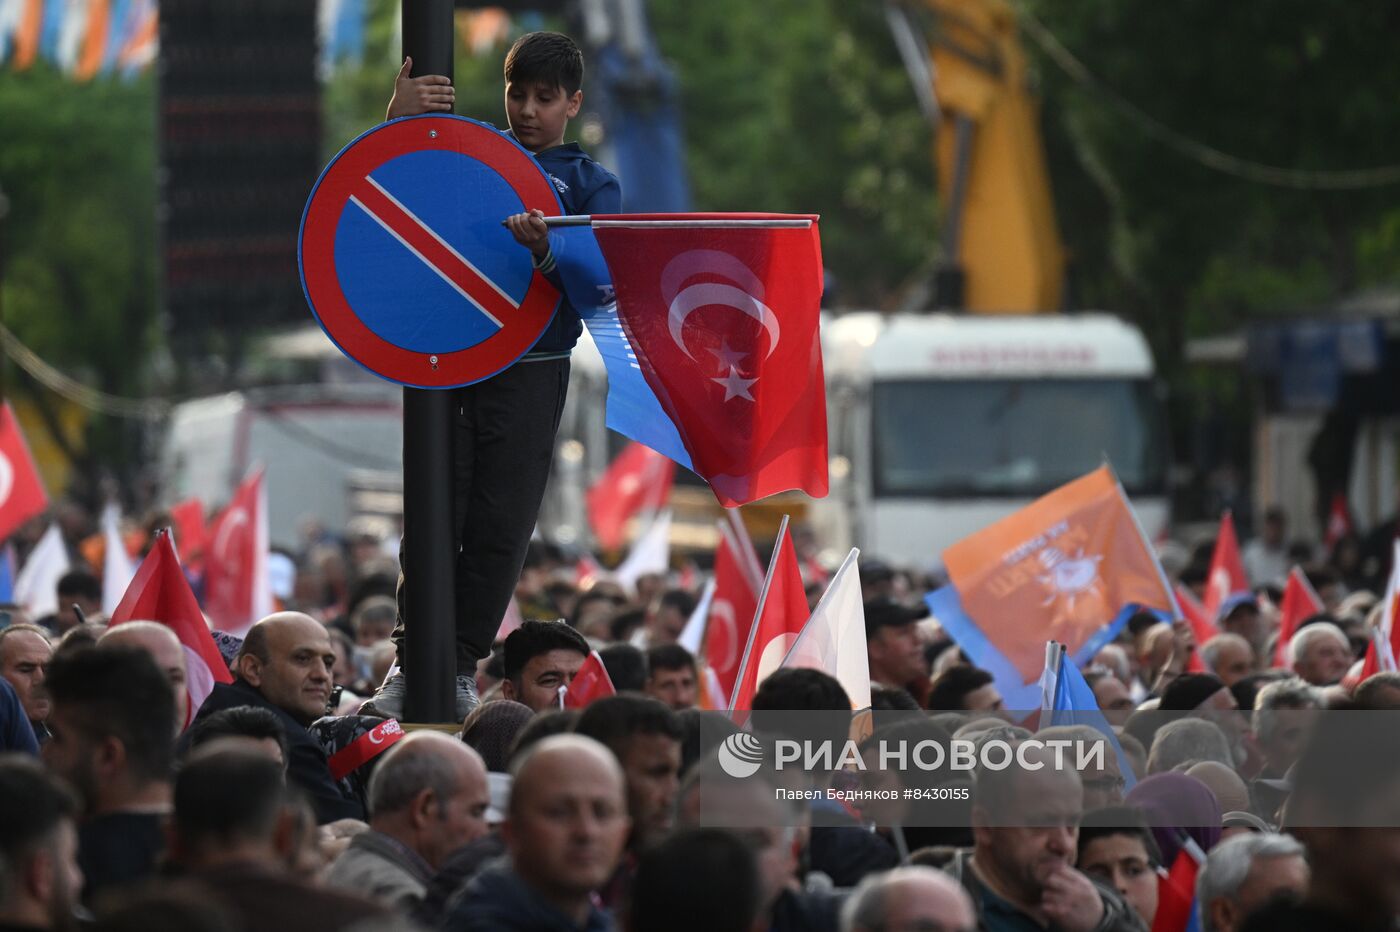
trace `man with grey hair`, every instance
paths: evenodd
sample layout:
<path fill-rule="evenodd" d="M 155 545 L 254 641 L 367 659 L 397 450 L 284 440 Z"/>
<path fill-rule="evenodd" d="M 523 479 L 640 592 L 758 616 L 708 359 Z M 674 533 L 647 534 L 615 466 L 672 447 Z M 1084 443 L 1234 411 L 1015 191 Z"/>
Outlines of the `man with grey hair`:
<path fill-rule="evenodd" d="M 45 630 L 35 625 L 22 623 L 0 629 L 0 677 L 8 681 L 17 695 L 38 741 L 42 744 L 50 736 L 45 723 L 50 712 L 51 705 L 43 685 L 47 666 L 53 651 Z"/>
<path fill-rule="evenodd" d="M 1182 718 L 1167 723 L 1157 731 L 1148 760 L 1148 774 L 1153 775 L 1171 771 L 1181 764 L 1191 762 L 1214 761 L 1231 768 L 1235 765 L 1229 740 L 1221 728 L 1212 722 L 1194 718 Z"/>
<path fill-rule="evenodd" d="M 921 866 L 908 866 L 868 876 L 849 896 L 841 912 L 841 932 L 882 932 L 893 929 L 935 929 L 944 932 L 974 932 L 978 924 L 971 901 L 962 887 L 941 871 Z"/>
<path fill-rule="evenodd" d="M 1344 632 L 1337 626 L 1329 622 L 1318 622 L 1306 626 L 1296 633 L 1288 645 L 1290 668 L 1304 681 L 1315 686 L 1328 686 L 1339 682 L 1353 662 L 1350 644 Z"/>
<path fill-rule="evenodd" d="M 1120 645 L 1111 643 L 1103 646 L 1093 659 L 1093 665 L 1107 669 L 1125 688 L 1131 688 L 1132 676 L 1131 665 L 1127 651 Z"/>
<path fill-rule="evenodd" d="M 1042 728 L 1035 736 L 1039 741 L 1067 740 L 1086 748 L 1102 745 L 1102 763 L 1091 771 L 1089 761 L 1080 773 L 1084 794 L 1083 809 L 1089 811 L 1122 804 L 1126 781 L 1118 755 L 1103 733 L 1087 724 L 1074 724 Z"/>
<path fill-rule="evenodd" d="M 1309 729 L 1316 716 L 1316 710 L 1323 709 L 1323 698 L 1320 690 L 1295 677 L 1266 684 L 1256 696 L 1252 725 L 1258 749 L 1263 758 L 1262 778 L 1281 779 L 1298 758 L 1305 744 Z"/>
<path fill-rule="evenodd" d="M 485 816 L 490 800 L 487 773 L 480 755 L 467 745 L 438 732 L 418 732 L 400 740 L 379 762 L 369 782 L 370 830 L 357 834 L 323 877 L 327 885 L 364 895 L 406 912 L 423 898 L 429 880 L 452 852 L 488 832 Z"/>
<path fill-rule="evenodd" d="M 1301 900 L 1307 891 L 1310 873 L 1302 844 L 1292 836 L 1279 834 L 1246 834 L 1233 837 L 1217 845 L 1209 854 L 1196 880 L 1196 898 L 1200 912 L 1201 932 L 1237 932 L 1250 914 L 1270 903 L 1287 898 Z"/>
<path fill-rule="evenodd" d="M 1255 668 L 1255 653 L 1249 642 L 1238 634 L 1223 633 L 1211 638 L 1201 647 L 1201 658 L 1210 671 L 1228 687 L 1252 674 Z"/>

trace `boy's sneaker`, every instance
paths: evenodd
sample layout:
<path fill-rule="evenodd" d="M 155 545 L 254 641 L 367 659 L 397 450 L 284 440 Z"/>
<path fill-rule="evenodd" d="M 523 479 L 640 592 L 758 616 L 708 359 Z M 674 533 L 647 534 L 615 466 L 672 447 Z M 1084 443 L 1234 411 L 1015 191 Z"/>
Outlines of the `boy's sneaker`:
<path fill-rule="evenodd" d="M 456 678 L 456 686 L 455 709 L 457 721 L 461 722 L 480 704 L 474 677 L 467 674 L 458 674 Z"/>
<path fill-rule="evenodd" d="M 361 714 L 371 715 L 402 720 L 406 693 L 405 677 L 401 670 L 397 670 L 381 684 L 372 697 L 362 704 L 359 710 Z"/>

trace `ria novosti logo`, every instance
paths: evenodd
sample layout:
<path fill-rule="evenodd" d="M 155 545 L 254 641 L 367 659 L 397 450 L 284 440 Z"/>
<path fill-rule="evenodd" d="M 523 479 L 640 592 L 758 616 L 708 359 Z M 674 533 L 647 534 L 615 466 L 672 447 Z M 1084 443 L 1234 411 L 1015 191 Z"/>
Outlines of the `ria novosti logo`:
<path fill-rule="evenodd" d="M 744 732 L 730 734 L 718 747 L 717 753 L 721 769 L 729 776 L 738 779 L 751 777 L 759 770 L 763 757 L 763 745 L 754 735 Z"/>
<path fill-rule="evenodd" d="M 928 772 L 944 770 L 966 771 L 983 770 L 999 771 L 1014 767 L 1033 772 L 1048 767 L 1057 770 L 1103 770 L 1107 740 L 1029 739 L 1011 742 L 997 739 L 980 743 L 967 739 L 954 739 L 945 743 L 929 739 L 914 742 L 881 740 L 863 748 L 852 739 L 840 744 L 829 740 L 819 742 L 778 739 L 772 742 L 772 763 L 775 771 L 784 771 L 789 765 L 808 772 L 849 770 L 862 772 L 872 770 L 904 772 L 911 769 Z M 758 772 L 765 759 L 765 744 L 752 734 L 741 732 L 729 735 L 716 749 L 721 770 L 734 779 L 748 778 Z"/>

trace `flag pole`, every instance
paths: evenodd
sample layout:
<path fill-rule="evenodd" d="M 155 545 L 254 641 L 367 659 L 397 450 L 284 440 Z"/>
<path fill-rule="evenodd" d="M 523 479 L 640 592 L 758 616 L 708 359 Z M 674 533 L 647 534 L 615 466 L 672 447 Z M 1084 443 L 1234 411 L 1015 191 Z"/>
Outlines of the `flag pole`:
<path fill-rule="evenodd" d="M 456 530 L 452 525 L 453 504 L 452 465 L 453 458 L 452 411 L 454 392 L 405 387 L 403 391 L 403 495 L 404 528 L 401 554 L 408 570 L 404 577 L 403 618 L 405 632 L 400 653 L 407 683 L 403 714 L 412 722 L 455 722 L 455 633 L 457 614 L 454 583 Z M 403 54 L 414 59 L 414 75 L 437 74 L 453 79 L 453 0 L 401 0 Z"/>
<path fill-rule="evenodd" d="M 1063 646 L 1053 640 L 1049 640 L 1046 645 L 1045 662 L 1042 677 L 1042 716 L 1047 712 L 1053 711 L 1054 695 L 1057 689 L 1058 674 Z"/>
<path fill-rule="evenodd" d="M 732 714 L 735 710 L 735 703 L 744 680 L 758 628 L 759 623 L 784 542 L 790 517 L 785 514 L 780 524 L 772 557 L 760 592 L 756 609 L 736 679 L 734 692 L 729 701 L 729 710 Z"/>
<path fill-rule="evenodd" d="M 733 533 L 734 551 L 748 579 L 751 588 L 761 587 L 761 570 L 756 552 L 741 515 L 740 508 L 725 508 L 726 516 Z"/>
<path fill-rule="evenodd" d="M 591 215 L 564 215 L 542 218 L 548 227 L 567 227 L 590 226 L 597 228 L 726 228 L 809 229 L 813 221 L 805 218 L 777 219 L 758 219 L 746 218 L 724 219 L 683 219 L 679 217 L 672 219 L 596 219 Z M 502 219 L 501 224 L 506 226 L 506 221 Z"/>

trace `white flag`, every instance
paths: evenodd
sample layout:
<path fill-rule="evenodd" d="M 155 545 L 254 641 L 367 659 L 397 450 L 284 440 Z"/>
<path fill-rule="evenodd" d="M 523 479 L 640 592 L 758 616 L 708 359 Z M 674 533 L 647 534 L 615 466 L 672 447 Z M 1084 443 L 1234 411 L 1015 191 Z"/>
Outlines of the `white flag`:
<path fill-rule="evenodd" d="M 679 636 L 678 643 L 695 657 L 699 656 L 702 646 L 705 629 L 716 587 L 716 581 L 713 576 L 708 581 L 685 627 Z"/>
<path fill-rule="evenodd" d="M 865 709 L 871 706 L 871 690 L 862 595 L 858 570 L 858 549 L 852 549 L 832 580 L 799 636 L 782 662 L 781 667 L 818 669 L 832 676 L 840 682 L 851 700 L 853 709 Z"/>
<path fill-rule="evenodd" d="M 660 513 L 644 534 L 639 537 L 627 557 L 610 575 L 628 591 L 635 593 L 637 580 L 644 575 L 653 573 L 663 574 L 668 570 L 670 562 L 670 528 L 672 515 L 669 510 Z"/>
<path fill-rule="evenodd" d="M 69 569 L 69 558 L 58 524 L 51 524 L 35 546 L 15 582 L 13 594 L 16 602 L 21 605 L 32 618 L 38 619 L 57 612 L 59 606 L 56 588 L 59 580 Z"/>
<path fill-rule="evenodd" d="M 114 501 L 104 507 L 101 517 L 101 524 L 104 541 L 104 562 L 102 582 L 102 610 L 110 617 L 115 611 L 135 575 L 137 565 L 128 555 L 120 529 L 120 508 Z"/>

